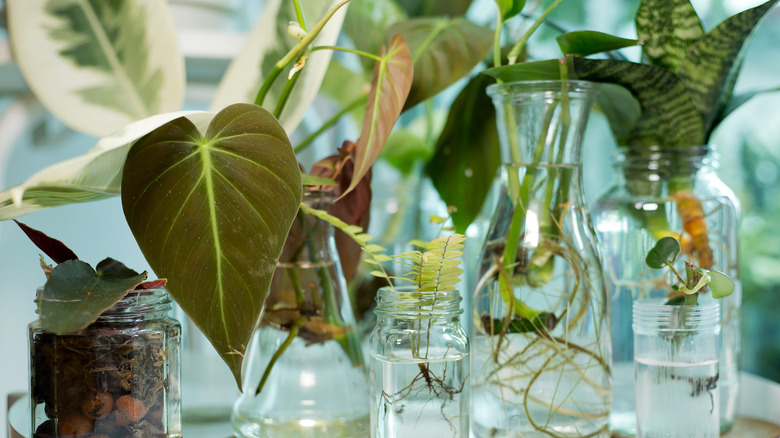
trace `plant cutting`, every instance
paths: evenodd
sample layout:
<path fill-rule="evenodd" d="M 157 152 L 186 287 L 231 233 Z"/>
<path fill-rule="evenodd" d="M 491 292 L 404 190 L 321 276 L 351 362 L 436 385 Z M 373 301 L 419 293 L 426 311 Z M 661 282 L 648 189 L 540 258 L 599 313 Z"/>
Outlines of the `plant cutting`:
<path fill-rule="evenodd" d="M 85 435 L 105 436 L 172 436 L 180 434 L 179 341 L 181 329 L 178 323 L 167 316 L 170 300 L 163 288 L 165 279 L 144 282 L 147 274 L 135 272 L 116 260 L 108 258 L 98 263 L 95 269 L 79 259 L 63 243 L 21 223 L 17 223 L 34 244 L 57 263 L 55 267 L 47 264 L 41 255 L 41 264 L 47 279 L 36 297 L 38 320 L 30 324 L 31 428 L 36 438 Z"/>

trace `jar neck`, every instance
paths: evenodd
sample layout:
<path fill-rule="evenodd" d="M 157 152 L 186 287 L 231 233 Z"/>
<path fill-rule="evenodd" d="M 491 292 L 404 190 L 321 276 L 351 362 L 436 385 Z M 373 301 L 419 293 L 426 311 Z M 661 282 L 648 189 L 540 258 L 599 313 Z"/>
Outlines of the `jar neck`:
<path fill-rule="evenodd" d="M 717 154 L 712 146 L 706 145 L 698 145 L 685 147 L 667 147 L 653 146 L 640 152 L 630 149 L 618 152 L 615 166 L 620 170 L 619 174 L 628 181 L 655 181 L 662 180 L 666 181 L 677 180 L 682 181 L 694 179 L 700 172 L 714 170 L 717 166 Z"/>
<path fill-rule="evenodd" d="M 683 305 L 666 305 L 663 300 L 636 300 L 633 305 L 633 323 L 635 331 L 640 330 L 644 331 L 651 330 L 664 331 L 668 330 L 687 331 L 705 331 L 718 330 L 720 326 L 720 303 L 716 301 L 705 304 L 699 304 L 695 306 Z"/>
<path fill-rule="evenodd" d="M 121 300 L 105 311 L 98 317 L 96 321 L 101 322 L 109 322 L 128 319 L 133 320 L 144 318 L 155 319 L 167 316 L 171 308 L 171 299 L 165 287 L 153 289 L 135 290 L 131 291 Z M 36 305 L 36 314 L 38 313 L 38 309 Z"/>
<path fill-rule="evenodd" d="M 496 109 L 497 125 L 501 147 L 502 162 L 511 165 L 561 165 L 579 163 L 582 138 L 597 89 L 597 84 L 585 81 L 529 81 L 497 84 L 489 86 L 487 92 L 492 98 Z"/>
<path fill-rule="evenodd" d="M 460 315 L 463 311 L 460 307 L 461 297 L 458 290 L 442 291 L 420 291 L 415 287 L 403 286 L 394 288 L 384 287 L 379 289 L 376 299 L 377 304 L 374 312 L 380 320 L 385 318 L 415 320 L 427 319 L 458 320 Z"/>

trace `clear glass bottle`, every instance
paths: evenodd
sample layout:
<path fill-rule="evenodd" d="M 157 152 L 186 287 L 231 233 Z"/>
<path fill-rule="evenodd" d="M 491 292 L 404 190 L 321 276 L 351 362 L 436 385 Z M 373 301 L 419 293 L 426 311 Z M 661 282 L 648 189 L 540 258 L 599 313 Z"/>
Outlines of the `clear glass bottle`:
<path fill-rule="evenodd" d="M 720 434 L 719 416 L 720 386 L 718 370 L 720 339 L 720 307 L 718 301 L 695 306 L 677 305 L 664 305 L 664 299 L 641 299 L 633 303 L 634 356 L 636 387 L 636 437 L 641 438 L 718 438 Z"/>
<path fill-rule="evenodd" d="M 244 437 L 264 438 L 269 437 L 349 437 L 364 438 L 369 434 L 368 385 L 363 353 L 333 237 L 333 226 L 300 210 L 290 230 L 275 271 L 261 321 L 250 342 L 248 363 L 245 367 L 243 393 L 233 406 L 232 425 Z M 329 191 L 304 191 L 303 201 L 308 207 L 325 210 L 335 199 Z"/>
<path fill-rule="evenodd" d="M 634 376 L 634 345 L 630 330 L 632 305 L 636 299 L 664 297 L 669 290 L 670 273 L 666 270 L 654 270 L 647 267 L 645 260 L 647 253 L 662 236 L 670 235 L 680 238 L 685 252 L 678 258 L 681 270 L 683 261 L 689 259 L 699 267 L 722 271 L 735 280 L 735 292 L 721 301 L 722 325 L 720 359 L 721 431 L 727 431 L 736 419 L 740 342 L 740 316 L 741 288 L 738 280 L 737 239 L 738 202 L 732 192 L 716 175 L 716 156 L 709 146 L 693 146 L 684 148 L 652 148 L 644 154 L 622 153 L 616 164 L 616 181 L 597 202 L 592 212 L 600 241 L 612 308 L 611 325 L 613 348 L 613 407 L 610 417 L 610 430 L 625 435 L 635 435 Z M 701 297 L 700 303 L 713 299 L 708 294 Z"/>
<path fill-rule="evenodd" d="M 371 356 L 370 371 L 373 388 L 371 400 L 371 438 L 384 438 L 469 437 L 469 344 L 466 334 L 460 325 L 461 299 L 458 290 L 421 292 L 414 287 L 396 287 L 379 289 L 375 311 L 378 323 L 371 335 Z"/>
<path fill-rule="evenodd" d="M 42 329 L 37 320 L 29 325 L 30 358 L 30 394 L 32 418 L 32 436 L 37 438 L 90 436 L 115 438 L 132 437 L 181 437 L 181 395 L 179 383 L 180 367 L 180 324 L 168 316 L 171 301 L 165 289 L 132 291 L 85 329 L 71 334 L 57 335 Z"/>
<path fill-rule="evenodd" d="M 596 90 L 596 84 L 580 81 L 542 81 L 498 84 L 487 88 L 496 107 L 503 166 L 500 196 L 483 252 L 472 305 L 472 430 L 477 437 L 510 437 L 555 436 L 560 437 L 607 436 L 607 418 L 610 406 L 610 358 L 609 307 L 598 248 L 582 191 L 580 149 L 582 137 Z"/>

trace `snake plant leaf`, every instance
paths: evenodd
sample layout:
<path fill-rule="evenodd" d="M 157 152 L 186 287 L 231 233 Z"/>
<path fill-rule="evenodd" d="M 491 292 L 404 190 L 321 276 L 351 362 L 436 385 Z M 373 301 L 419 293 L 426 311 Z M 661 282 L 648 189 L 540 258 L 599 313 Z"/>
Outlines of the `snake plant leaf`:
<path fill-rule="evenodd" d="M 479 213 L 500 164 L 500 157 L 494 107 L 484 89 L 495 80 L 483 75 L 477 75 L 469 82 L 452 104 L 446 124 L 437 142 L 434 157 L 428 163 L 426 170 L 443 201 L 449 206 L 454 206 L 458 209 L 452 215 L 452 220 L 458 233 L 463 233 Z"/>
<path fill-rule="evenodd" d="M 501 15 L 503 22 L 515 16 L 521 12 L 525 6 L 526 0 L 495 0 L 495 2 Z"/>
<path fill-rule="evenodd" d="M 556 40 L 562 53 L 583 56 L 604 52 L 611 51 L 640 44 L 640 41 L 635 39 L 627 39 L 596 31 L 574 31 L 559 35 Z"/>
<path fill-rule="evenodd" d="M 674 237 L 664 237 L 657 241 L 653 248 L 648 253 L 646 257 L 646 264 L 653 269 L 660 269 L 673 264 L 681 250 L 680 243 Z"/>
<path fill-rule="evenodd" d="M 357 186 L 370 169 L 373 163 L 379 155 L 395 123 L 399 117 L 412 85 L 413 71 L 412 57 L 404 38 L 400 35 L 396 35 L 392 40 L 387 50 L 380 50 L 380 58 L 376 63 L 365 115 L 363 121 L 360 135 L 356 143 L 355 152 L 355 164 L 352 180 L 347 189 L 343 191 L 340 197 L 343 197 Z"/>
<path fill-rule="evenodd" d="M 198 111 L 183 111 L 157 115 L 132 123 L 120 131 L 99 140 L 94 148 L 83 155 L 47 167 L 36 173 L 21 184 L 0 192 L 0 220 L 8 220 L 32 212 L 47 208 L 77 203 L 95 201 L 119 195 L 122 169 L 127 153 L 134 141 L 162 125 L 182 116 L 187 116 L 198 126 L 206 126 L 213 116 L 213 113 Z"/>
<path fill-rule="evenodd" d="M 691 46 L 704 36 L 704 31 L 700 20 L 690 0 L 642 0 L 636 15 L 636 23 L 638 38 L 643 41 L 643 55 L 650 64 L 676 72 Z"/>
<path fill-rule="evenodd" d="M 735 284 L 728 275 L 718 271 L 709 271 L 710 281 L 710 288 L 713 298 L 722 298 L 731 294 L 735 288 Z"/>
<path fill-rule="evenodd" d="M 211 108 L 215 111 L 235 103 L 253 103 L 263 81 L 273 69 L 276 63 L 298 44 L 299 40 L 288 34 L 288 23 L 298 21 L 293 2 L 278 0 L 270 0 L 265 7 L 263 15 L 251 32 L 239 55 L 232 61 L 218 86 L 216 94 L 211 103 Z M 284 110 L 278 119 L 286 131 L 291 134 L 299 124 L 304 114 L 313 101 L 322 82 L 332 55 L 331 50 L 319 50 L 309 54 L 306 59 L 304 68 L 300 72 L 296 86 L 290 95 Z M 334 14 L 314 40 L 314 46 L 331 46 L 336 43 L 347 9 L 343 7 Z M 343 1 L 301 0 L 301 7 L 309 20 L 318 20 Z M 263 102 L 264 107 L 273 111 L 282 95 L 289 67 L 274 84 Z"/>
<path fill-rule="evenodd" d="M 58 334 L 64 334 L 81 330 L 97 319 L 100 314 L 121 300 L 126 294 L 144 281 L 147 276 L 146 271 L 140 274 L 128 268 L 121 263 L 111 259 L 105 259 L 97 265 L 96 270 L 83 261 L 77 260 L 70 260 L 59 264 L 52 270 L 39 298 L 39 306 L 40 322 L 43 329 Z"/>
<path fill-rule="evenodd" d="M 75 253 L 62 242 L 49 236 L 44 233 L 15 220 L 14 221 L 22 230 L 25 234 L 41 251 L 52 259 L 56 263 L 62 263 L 69 260 L 74 260 L 78 259 Z"/>
<path fill-rule="evenodd" d="M 717 126 L 733 112 L 754 97 L 766 93 L 773 93 L 780 92 L 780 88 L 773 88 L 775 89 L 757 90 L 742 93 L 738 95 L 732 95 L 726 107 L 722 109 L 713 122 L 713 126 Z"/>
<path fill-rule="evenodd" d="M 405 38 L 413 55 L 414 69 L 414 78 L 409 96 L 404 106 L 406 110 L 427 99 L 434 96 L 470 72 L 490 52 L 493 36 L 493 31 L 472 23 L 464 18 L 418 18 L 404 21 L 392 26 L 388 32 L 392 35 L 399 33 Z"/>
<path fill-rule="evenodd" d="M 681 78 L 701 116 L 707 138 L 717 116 L 727 107 L 741 66 L 744 52 L 743 47 L 758 23 L 779 1 L 771 0 L 756 7 L 746 10 L 727 19 L 713 29 L 693 46 L 681 62 L 677 75 Z"/>
<path fill-rule="evenodd" d="M 184 61 L 179 49 L 178 39 L 167 4 L 163 2 L 84 0 L 9 0 L 7 4 L 10 39 L 16 60 L 29 86 L 45 107 L 73 129 L 97 136 L 104 136 L 132 122 L 152 115 L 180 109 L 184 98 L 185 78 Z"/>
<path fill-rule="evenodd" d="M 561 76 L 561 65 L 558 59 L 519 63 L 486 69 L 481 72 L 483 74 L 504 82 L 546 80 L 560 80 Z"/>
<path fill-rule="evenodd" d="M 264 303 L 275 266 L 291 224 L 297 213 L 302 191 L 300 171 L 287 135 L 277 120 L 266 109 L 250 104 L 234 104 L 217 113 L 203 135 L 191 121 L 182 117 L 165 124 L 136 142 L 128 153 L 122 180 L 122 204 L 126 219 L 146 259 L 157 275 L 169 279 L 169 291 L 184 311 L 201 330 L 230 368 L 241 388 L 241 366 L 245 350 Z"/>

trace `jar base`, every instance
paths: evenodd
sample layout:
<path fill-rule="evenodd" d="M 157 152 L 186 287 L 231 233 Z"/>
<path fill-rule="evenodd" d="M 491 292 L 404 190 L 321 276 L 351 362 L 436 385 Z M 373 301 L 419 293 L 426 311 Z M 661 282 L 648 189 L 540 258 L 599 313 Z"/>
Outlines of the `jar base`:
<path fill-rule="evenodd" d="M 366 438 L 369 433 L 369 418 L 367 414 L 366 416 L 354 419 L 322 420 L 304 418 L 279 420 L 271 419 L 256 419 L 244 417 L 238 417 L 233 420 L 234 429 L 243 437 L 250 438 L 271 438 L 275 437 L 296 438 L 315 438 L 319 437 L 338 438 Z"/>

